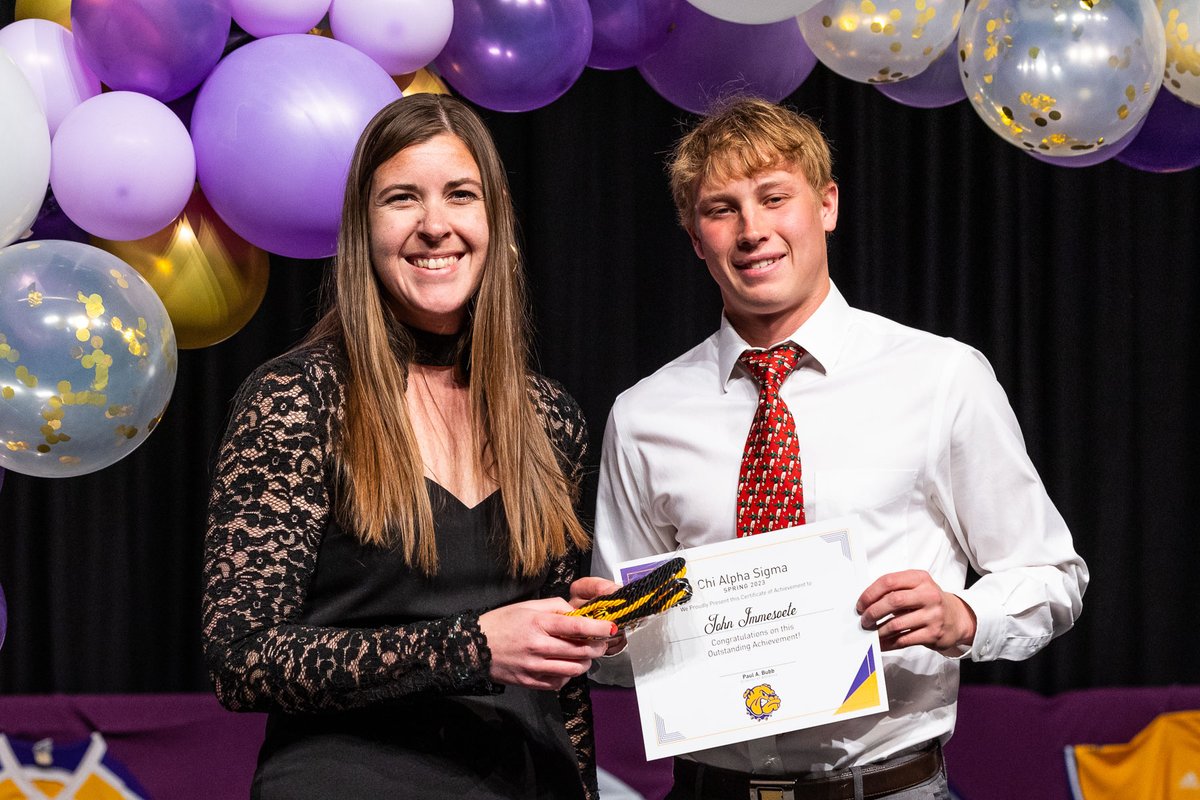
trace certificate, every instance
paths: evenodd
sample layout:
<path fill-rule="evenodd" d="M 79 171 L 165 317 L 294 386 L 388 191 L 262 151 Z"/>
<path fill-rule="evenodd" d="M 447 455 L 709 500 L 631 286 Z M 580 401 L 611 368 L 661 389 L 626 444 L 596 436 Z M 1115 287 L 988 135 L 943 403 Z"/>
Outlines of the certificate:
<path fill-rule="evenodd" d="M 626 584 L 673 557 L 684 556 L 693 593 L 691 601 L 647 620 L 628 637 L 647 759 L 670 756 L 882 712 L 888 709 L 878 633 L 862 629 L 854 604 L 868 582 L 865 558 L 852 533 L 858 518 L 845 517 L 622 563 L 618 580 Z"/>

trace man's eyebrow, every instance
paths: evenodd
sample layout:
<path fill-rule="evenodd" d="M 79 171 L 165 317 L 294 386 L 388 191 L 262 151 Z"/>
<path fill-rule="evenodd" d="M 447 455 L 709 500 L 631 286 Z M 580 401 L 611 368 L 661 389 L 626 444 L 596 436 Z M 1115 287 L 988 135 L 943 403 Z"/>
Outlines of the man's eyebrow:
<path fill-rule="evenodd" d="M 734 198 L 734 193 L 722 190 L 717 190 L 699 195 L 696 200 L 696 205 L 700 206 L 717 202 L 731 202 Z M 792 178 L 770 178 L 754 185 L 754 192 L 772 191 L 788 185 Z"/>

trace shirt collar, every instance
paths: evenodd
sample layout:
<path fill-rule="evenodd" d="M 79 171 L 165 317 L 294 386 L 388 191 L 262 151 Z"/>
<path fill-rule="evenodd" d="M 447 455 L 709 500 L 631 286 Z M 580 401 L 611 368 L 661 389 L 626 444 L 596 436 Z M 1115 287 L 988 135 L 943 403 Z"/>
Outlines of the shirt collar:
<path fill-rule="evenodd" d="M 799 362 L 798 368 L 811 368 L 827 374 L 833 369 L 841 350 L 847 334 L 850 307 L 836 286 L 831 280 L 829 293 L 816 310 L 796 331 L 781 341 L 792 341 L 806 351 L 807 355 Z M 738 359 L 745 350 L 752 349 L 732 326 L 723 313 L 717 340 L 719 374 L 722 378 L 722 390 L 727 391 L 729 382 L 734 376 Z"/>

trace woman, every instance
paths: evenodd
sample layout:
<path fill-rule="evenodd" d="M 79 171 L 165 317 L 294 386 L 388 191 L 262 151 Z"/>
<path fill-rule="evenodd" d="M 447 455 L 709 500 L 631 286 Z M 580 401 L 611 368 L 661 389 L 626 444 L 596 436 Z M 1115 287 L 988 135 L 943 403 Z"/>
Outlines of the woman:
<path fill-rule="evenodd" d="M 387 106 L 366 126 L 349 169 L 329 311 L 296 349 L 260 368 L 244 385 L 216 464 L 206 548 L 203 614 L 206 659 L 220 699 L 229 709 L 271 712 L 254 782 L 255 798 L 353 797 L 560 798 L 597 796 L 585 671 L 606 649 L 611 623 L 562 615 L 587 537 L 572 508 L 587 439 L 581 412 L 560 386 L 527 370 L 525 300 L 506 178 L 493 142 L 478 117 L 460 102 L 441 95 L 415 95 Z"/>

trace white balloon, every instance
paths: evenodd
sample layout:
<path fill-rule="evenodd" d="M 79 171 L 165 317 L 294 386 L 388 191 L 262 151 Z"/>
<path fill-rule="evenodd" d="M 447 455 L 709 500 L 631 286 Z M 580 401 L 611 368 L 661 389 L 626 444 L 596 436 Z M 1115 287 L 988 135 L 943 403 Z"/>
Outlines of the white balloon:
<path fill-rule="evenodd" d="M 745 24 L 764 24 L 777 22 L 800 15 L 816 4 L 817 0 L 687 0 L 691 5 L 712 16 L 730 22 Z"/>
<path fill-rule="evenodd" d="M 39 100 L 22 71 L 4 50 L 0 49 L 0 130 L 0 247 L 15 241 L 28 231 L 44 201 L 49 183 L 51 147 L 48 122 Z"/>
<path fill-rule="evenodd" d="M 1200 0 L 1156 0 L 1166 34 L 1166 63 L 1163 85 L 1166 89 L 1190 104 L 1200 106 Z"/>
<path fill-rule="evenodd" d="M 72 32 L 56 22 L 37 18 L 16 21 L 0 29 L 0 47 L 4 48 L 22 70 L 44 109 L 52 136 L 67 113 L 85 100 L 101 93 L 101 81 L 81 59 L 75 46 Z"/>

